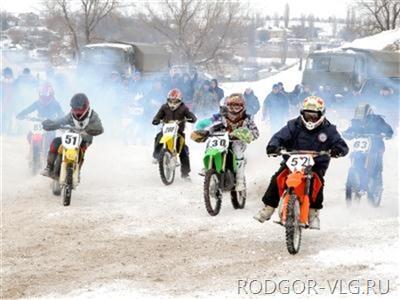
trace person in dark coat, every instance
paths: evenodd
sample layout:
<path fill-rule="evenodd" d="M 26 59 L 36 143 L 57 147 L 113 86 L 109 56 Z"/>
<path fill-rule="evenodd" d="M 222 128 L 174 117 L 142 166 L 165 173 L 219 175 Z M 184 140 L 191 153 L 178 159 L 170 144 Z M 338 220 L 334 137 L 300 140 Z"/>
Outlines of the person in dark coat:
<path fill-rule="evenodd" d="M 182 121 L 179 125 L 178 133 L 184 138 L 185 120 L 191 123 L 195 123 L 197 119 L 196 117 L 188 108 L 182 101 L 183 99 L 181 91 L 178 89 L 172 89 L 168 94 L 167 99 L 167 103 L 163 104 L 153 119 L 152 124 L 155 125 L 159 125 L 161 121 L 166 122 L 177 120 L 178 121 Z M 179 155 L 181 163 L 181 177 L 185 179 L 189 179 L 190 167 L 189 152 L 188 148 L 184 141 L 182 150 Z M 162 132 L 159 132 L 155 139 L 153 157 L 157 163 L 159 155 L 163 145 L 159 143 L 162 137 Z"/>
<path fill-rule="evenodd" d="M 221 89 L 218 85 L 218 81 L 216 79 L 212 79 L 210 85 L 210 90 L 212 93 L 216 93 L 218 97 L 218 101 L 219 101 L 224 97 L 224 93 L 223 89 Z"/>
<path fill-rule="evenodd" d="M 284 122 L 288 117 L 289 111 L 289 102 L 287 97 L 281 93 L 278 85 L 274 84 L 271 92 L 267 96 L 264 101 L 262 110 L 262 114 L 263 120 L 269 120 L 271 131 L 274 132 L 283 126 Z"/>
<path fill-rule="evenodd" d="M 247 88 L 244 93 L 243 95 L 245 99 L 246 107 L 246 112 L 252 116 L 253 116 L 260 110 L 260 106 L 259 101 L 257 96 L 255 96 L 254 92 L 251 88 Z"/>
<path fill-rule="evenodd" d="M 289 151 L 302 150 L 319 151 L 330 151 L 331 157 L 338 157 L 345 156 L 349 150 L 347 145 L 340 135 L 335 126 L 330 123 L 325 117 L 325 107 L 324 102 L 321 98 L 314 96 L 306 98 L 300 111 L 300 116 L 295 119 L 290 120 L 287 124 L 272 137 L 267 146 L 267 154 L 278 154 L 283 147 Z M 309 220 L 309 224 L 310 228 L 319 229 L 319 211 L 322 207 L 323 197 L 323 186 L 324 182 L 323 178 L 330 163 L 330 156 L 321 156 L 314 158 L 315 163 L 312 169 L 317 175 L 322 182 L 322 186 L 315 199 L 311 199 L 310 203 Z M 279 204 L 280 196 L 278 190 L 277 177 L 283 172 L 287 170 L 285 158 L 279 170 L 272 176 L 270 183 L 262 199 L 265 206 L 254 218 L 261 222 L 268 220 L 272 215 L 275 209 Z"/>

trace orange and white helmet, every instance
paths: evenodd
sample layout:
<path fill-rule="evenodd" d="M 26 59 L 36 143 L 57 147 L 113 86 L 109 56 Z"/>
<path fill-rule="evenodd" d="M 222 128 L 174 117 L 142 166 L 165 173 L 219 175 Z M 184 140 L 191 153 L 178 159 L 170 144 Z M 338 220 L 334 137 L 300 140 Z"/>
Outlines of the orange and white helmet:
<path fill-rule="evenodd" d="M 180 90 L 176 88 L 174 88 L 168 92 L 167 99 L 167 103 L 169 107 L 173 110 L 175 110 L 180 106 L 182 99 L 182 94 Z"/>
<path fill-rule="evenodd" d="M 321 125 L 325 118 L 325 104 L 323 99 L 317 96 L 309 96 L 304 99 L 300 112 L 301 118 L 303 123 L 308 130 L 312 130 L 316 128 Z"/>

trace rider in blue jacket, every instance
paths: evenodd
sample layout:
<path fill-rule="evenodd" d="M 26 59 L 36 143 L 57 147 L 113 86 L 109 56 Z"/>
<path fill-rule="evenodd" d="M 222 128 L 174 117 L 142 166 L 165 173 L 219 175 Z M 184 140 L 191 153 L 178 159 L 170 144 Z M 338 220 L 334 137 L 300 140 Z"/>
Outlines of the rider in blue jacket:
<path fill-rule="evenodd" d="M 346 143 L 342 138 L 334 125 L 331 124 L 325 117 L 325 107 L 323 99 L 316 96 L 309 96 L 304 101 L 300 112 L 300 116 L 291 120 L 273 136 L 267 146 L 267 154 L 277 154 L 283 148 L 289 151 L 303 150 L 316 151 L 330 151 L 330 156 L 335 157 L 345 156 L 348 152 L 348 148 Z M 279 204 L 280 197 L 278 189 L 277 177 L 288 168 L 285 164 L 287 157 L 282 163 L 280 168 L 272 177 L 269 185 L 262 199 L 265 206 L 254 218 L 260 222 L 270 219 L 275 209 Z M 315 199 L 311 199 L 309 215 L 309 224 L 310 228 L 319 229 L 319 211 L 322 207 L 323 197 L 323 187 L 321 187 Z M 330 162 L 329 156 L 321 156 L 314 158 L 315 163 L 312 169 L 316 174 L 324 185 L 323 179 Z"/>
<path fill-rule="evenodd" d="M 351 126 L 343 132 L 343 136 L 347 139 L 353 139 L 359 137 L 367 136 L 372 141 L 367 156 L 363 155 L 357 155 L 357 152 L 352 153 L 352 159 L 356 160 L 353 163 L 356 168 L 361 168 L 359 174 L 366 175 L 360 178 L 360 193 L 362 194 L 367 191 L 368 179 L 369 177 L 373 176 L 376 182 L 380 186 L 382 186 L 383 154 L 385 150 L 383 138 L 390 139 L 393 135 L 393 128 L 386 122 L 382 116 L 374 114 L 369 104 L 361 104 L 356 107 L 354 118 L 351 121 Z M 350 200 L 348 196 L 348 194 L 346 200 Z"/>

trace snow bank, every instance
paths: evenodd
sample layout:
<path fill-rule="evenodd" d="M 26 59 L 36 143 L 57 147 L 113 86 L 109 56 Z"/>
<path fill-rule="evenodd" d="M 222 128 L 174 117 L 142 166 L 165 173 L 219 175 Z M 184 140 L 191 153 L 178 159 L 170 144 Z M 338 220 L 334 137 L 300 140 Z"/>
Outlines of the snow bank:
<path fill-rule="evenodd" d="M 385 31 L 375 35 L 370 36 L 363 38 L 357 39 L 350 43 L 346 43 L 342 48 L 352 47 L 355 48 L 363 49 L 378 50 L 382 50 L 388 46 L 396 42 L 400 41 L 400 28 L 397 29 Z"/>

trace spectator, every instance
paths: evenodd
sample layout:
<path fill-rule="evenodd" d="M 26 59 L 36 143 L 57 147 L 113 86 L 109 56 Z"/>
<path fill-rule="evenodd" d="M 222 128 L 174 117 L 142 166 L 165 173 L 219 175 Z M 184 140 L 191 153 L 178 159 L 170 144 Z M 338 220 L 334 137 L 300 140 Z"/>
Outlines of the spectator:
<path fill-rule="evenodd" d="M 2 70 L 1 89 L 1 102 L 0 111 L 2 118 L 2 134 L 7 132 L 7 134 L 11 133 L 11 125 L 14 112 L 15 114 L 14 92 L 13 85 L 14 81 L 14 77 L 12 69 L 7 67 Z"/>
<path fill-rule="evenodd" d="M 304 100 L 306 98 L 312 95 L 312 93 L 310 85 L 304 85 L 302 88 L 302 90 L 298 96 L 298 99 L 301 104 Z"/>
<path fill-rule="evenodd" d="M 253 116 L 260 110 L 260 106 L 259 101 L 257 96 L 255 96 L 254 91 L 250 88 L 246 88 L 246 89 L 243 95 L 244 95 L 246 107 L 246 113 L 251 114 L 249 115 Z"/>
<path fill-rule="evenodd" d="M 217 93 L 211 91 L 210 86 L 210 81 L 205 80 L 201 88 L 196 91 L 193 100 L 193 111 L 197 116 L 202 117 L 208 116 L 219 111 L 219 101 Z"/>
<path fill-rule="evenodd" d="M 182 77 L 181 85 L 180 88 L 179 88 L 183 95 L 183 102 L 191 109 L 194 94 L 195 88 L 195 83 L 197 79 L 197 72 L 193 78 L 192 79 L 188 73 L 184 73 Z"/>
<path fill-rule="evenodd" d="M 263 120 L 269 120 L 270 127 L 273 133 L 277 132 L 287 121 L 289 112 L 289 105 L 288 98 L 282 94 L 280 88 L 278 84 L 274 84 L 271 91 L 264 100 L 262 112 Z"/>
<path fill-rule="evenodd" d="M 219 101 L 224 97 L 224 92 L 218 85 L 218 81 L 216 79 L 212 79 L 210 88 L 211 92 L 216 93 Z"/>

